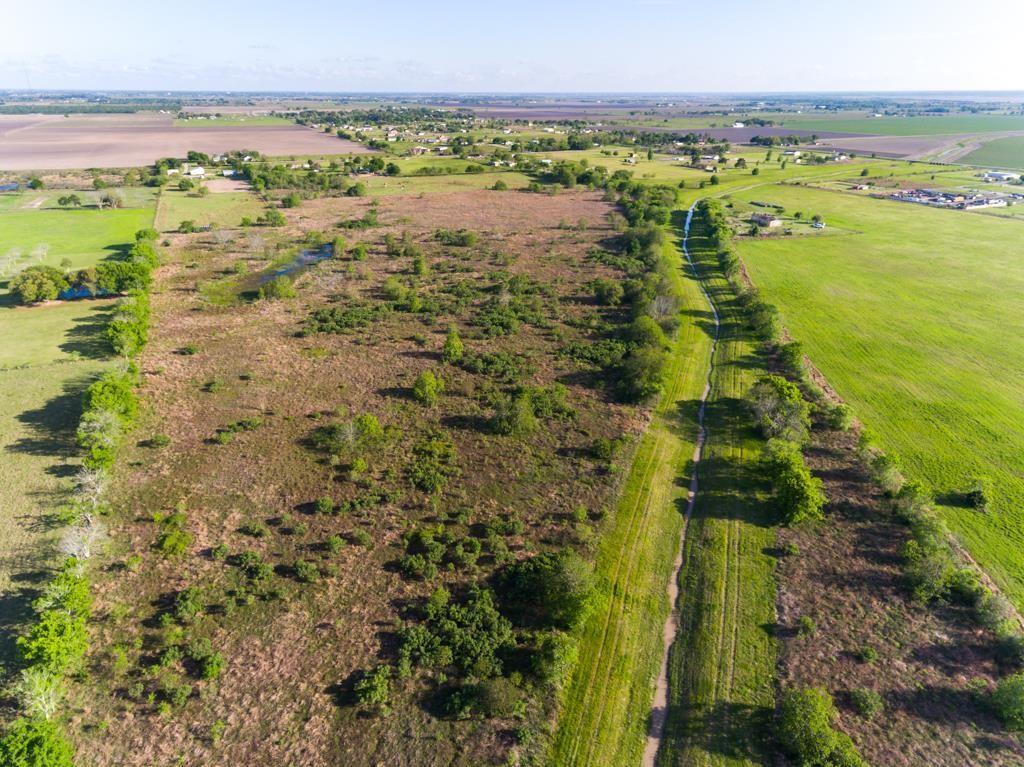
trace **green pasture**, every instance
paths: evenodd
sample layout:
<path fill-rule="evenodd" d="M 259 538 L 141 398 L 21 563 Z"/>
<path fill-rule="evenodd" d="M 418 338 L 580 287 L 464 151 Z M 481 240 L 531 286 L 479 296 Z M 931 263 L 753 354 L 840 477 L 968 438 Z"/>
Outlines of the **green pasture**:
<path fill-rule="evenodd" d="M 172 122 L 175 128 L 182 128 L 241 127 L 287 125 L 295 124 L 294 120 L 284 117 L 278 117 L 266 115 L 261 116 L 228 115 L 213 119 L 176 119 Z"/>
<path fill-rule="evenodd" d="M 982 165 L 1003 168 L 1024 169 L 1024 135 L 997 139 L 984 143 L 981 147 L 964 157 L 961 162 L 977 165 Z"/>
<path fill-rule="evenodd" d="M 234 227 L 240 226 L 241 218 L 247 216 L 254 220 L 264 212 L 266 206 L 251 192 L 234 192 L 210 193 L 204 197 L 194 196 L 176 189 L 165 189 L 161 192 L 157 207 L 155 226 L 159 231 L 175 231 L 183 220 L 193 220 L 197 226 Z"/>
<path fill-rule="evenodd" d="M 805 344 L 806 352 L 886 449 L 900 456 L 908 476 L 924 481 L 937 496 L 942 512 L 967 549 L 1020 606 L 1024 606 L 1024 578 L 1021 568 L 1024 545 L 1024 343 L 1016 330 L 1024 313 L 1024 267 L 1019 257 L 1024 231 L 1020 222 L 996 216 L 943 210 L 814 189 L 777 186 L 737 194 L 743 199 L 767 199 L 794 209 L 813 210 L 850 234 L 825 238 L 772 238 L 742 241 L 741 251 L 754 282 L 780 307 L 786 327 Z M 960 495 L 977 475 L 991 478 L 996 494 L 989 513 L 980 513 L 962 504 Z"/>
<path fill-rule="evenodd" d="M 392 195 L 425 194 L 476 190 L 490 188 L 499 180 L 503 181 L 510 190 L 527 188 L 532 179 L 518 172 L 501 171 L 472 174 L 461 173 L 457 174 L 432 176 L 377 176 L 367 177 L 364 181 L 370 194 L 377 196 Z"/>

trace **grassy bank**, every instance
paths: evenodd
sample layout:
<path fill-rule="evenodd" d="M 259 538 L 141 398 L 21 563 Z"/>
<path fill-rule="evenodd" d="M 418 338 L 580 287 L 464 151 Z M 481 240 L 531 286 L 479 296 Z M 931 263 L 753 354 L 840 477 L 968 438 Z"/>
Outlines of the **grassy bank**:
<path fill-rule="evenodd" d="M 721 326 L 706 417 L 707 439 L 700 471 L 700 487 L 685 541 L 683 569 L 680 574 L 680 628 L 669 660 L 669 711 L 658 765 L 744 765 L 760 763 L 763 757 L 764 727 L 773 707 L 773 684 L 776 649 L 770 632 L 774 619 L 773 559 L 769 555 L 774 539 L 756 464 L 762 443 L 752 428 L 742 399 L 763 368 L 757 344 L 746 329 L 727 283 L 718 271 L 717 258 L 695 221 L 689 249 L 705 286 L 719 310 Z"/>
<path fill-rule="evenodd" d="M 556 765 L 620 765 L 638 763 L 643 748 L 654 683 L 662 651 L 661 631 L 669 608 L 666 589 L 681 530 L 686 485 L 685 472 L 696 438 L 696 404 L 702 389 L 711 341 L 704 324 L 707 320 L 706 304 L 695 281 L 685 278 L 681 268 L 676 274 L 685 300 L 683 323 L 675 342 L 666 390 L 637 451 L 616 512 L 608 521 L 596 563 L 604 600 L 583 629 L 580 651 L 580 663 L 568 687 L 550 762 Z M 681 255 L 675 245 L 666 245 L 681 265 Z"/>

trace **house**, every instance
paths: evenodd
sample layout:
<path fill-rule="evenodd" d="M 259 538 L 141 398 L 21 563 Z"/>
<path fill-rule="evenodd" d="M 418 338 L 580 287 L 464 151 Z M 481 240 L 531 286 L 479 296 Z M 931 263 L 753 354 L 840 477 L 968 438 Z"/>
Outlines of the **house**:
<path fill-rule="evenodd" d="M 188 170 L 188 176 L 195 178 L 205 178 L 205 169 L 201 166 L 196 166 Z"/>
<path fill-rule="evenodd" d="M 760 213 L 754 213 L 750 219 L 752 223 L 762 227 L 773 228 L 782 226 L 782 220 L 770 214 Z"/>
<path fill-rule="evenodd" d="M 236 173 L 237 172 L 233 169 L 224 169 L 226 170 L 222 170 L 222 176 L 227 177 L 233 177 Z"/>
<path fill-rule="evenodd" d="M 415 146 L 410 150 L 412 155 L 419 156 L 425 154 L 430 150 L 426 147 L 422 146 L 417 145 L 419 146 Z"/>
<path fill-rule="evenodd" d="M 168 168 L 166 172 L 168 176 L 177 175 L 180 173 L 180 170 L 176 168 Z"/>
<path fill-rule="evenodd" d="M 735 128 L 740 129 L 745 128 L 745 124 L 742 122 L 737 121 L 732 124 L 732 127 Z"/>

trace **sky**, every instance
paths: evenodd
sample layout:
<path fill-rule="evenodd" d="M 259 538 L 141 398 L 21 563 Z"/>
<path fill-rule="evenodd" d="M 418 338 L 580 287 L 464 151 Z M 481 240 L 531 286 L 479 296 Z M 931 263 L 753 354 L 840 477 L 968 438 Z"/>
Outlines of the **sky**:
<path fill-rule="evenodd" d="M 359 2 L 344 0 L 136 0 L 8 0 L 2 13 L 4 43 L 0 50 L 0 89 L 89 89 L 368 92 L 635 92 L 654 93 L 835 91 L 1024 90 L 1024 67 L 1020 63 L 1020 33 L 1024 26 L 1024 0 L 789 0 L 783 3 L 748 0 L 544 0 L 518 0 L 508 3 L 466 0 Z"/>

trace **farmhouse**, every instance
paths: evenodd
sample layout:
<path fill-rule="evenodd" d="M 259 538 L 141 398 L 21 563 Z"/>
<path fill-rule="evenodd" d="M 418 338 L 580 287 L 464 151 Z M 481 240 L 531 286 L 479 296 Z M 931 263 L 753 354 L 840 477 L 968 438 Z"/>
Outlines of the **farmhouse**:
<path fill-rule="evenodd" d="M 770 228 L 776 228 L 782 226 L 782 220 L 773 215 L 764 213 L 754 213 L 750 219 L 751 222 L 759 226 Z"/>

